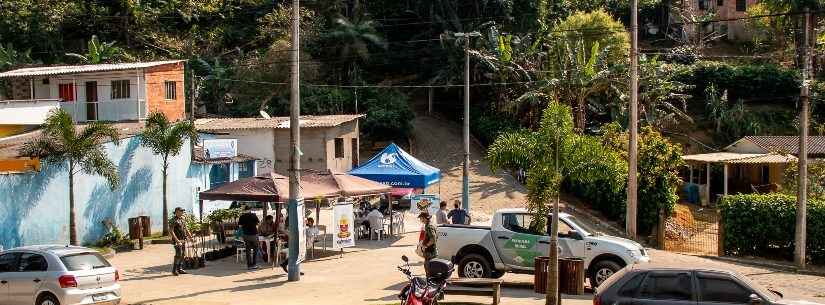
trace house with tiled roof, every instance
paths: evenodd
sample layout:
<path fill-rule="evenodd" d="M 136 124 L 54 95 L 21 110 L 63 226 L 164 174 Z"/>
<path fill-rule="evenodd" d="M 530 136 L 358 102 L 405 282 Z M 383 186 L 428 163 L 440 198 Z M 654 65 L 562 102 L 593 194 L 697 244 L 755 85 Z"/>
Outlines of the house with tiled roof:
<path fill-rule="evenodd" d="M 290 153 L 289 148 L 290 135 L 289 130 L 290 121 L 288 117 L 264 117 L 259 118 L 206 118 L 196 120 L 195 125 L 199 132 L 211 134 L 217 139 L 237 139 L 238 153 L 257 159 L 257 173 L 262 174 L 274 172 L 284 175 L 288 174 Z M 359 120 L 363 115 L 352 115 L 335 115 L 301 116 L 299 120 L 301 131 L 301 164 L 303 169 L 330 170 L 346 172 L 359 164 Z M 218 167 L 213 166 L 211 171 L 221 171 Z M 221 176 L 216 172 L 210 172 L 210 175 Z"/>
<path fill-rule="evenodd" d="M 745 193 L 761 193 L 778 191 L 782 186 L 785 171 L 788 166 L 798 160 L 799 146 L 799 136 L 746 136 L 725 147 L 723 151 L 682 156 L 688 166 L 683 178 L 688 185 L 697 185 L 700 195 L 687 197 L 697 197 L 704 203 L 715 202 L 718 197 L 728 194 Z M 825 158 L 825 136 L 809 136 L 807 142 L 808 158 L 817 159 Z"/>

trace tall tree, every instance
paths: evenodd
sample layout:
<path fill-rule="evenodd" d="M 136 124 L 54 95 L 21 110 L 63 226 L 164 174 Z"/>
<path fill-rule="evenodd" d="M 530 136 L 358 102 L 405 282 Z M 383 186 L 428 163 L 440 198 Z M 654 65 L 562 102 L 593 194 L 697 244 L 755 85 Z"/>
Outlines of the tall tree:
<path fill-rule="evenodd" d="M 78 245 L 75 211 L 74 179 L 77 174 L 98 175 L 104 177 L 108 182 L 112 190 L 116 189 L 119 185 L 118 169 L 112 161 L 108 159 L 102 143 L 108 140 L 119 145 L 119 138 L 117 130 L 109 124 L 96 122 L 88 124 L 81 128 L 74 125 L 71 115 L 63 109 L 58 109 L 52 111 L 41 126 L 40 136 L 25 144 L 20 151 L 21 155 L 41 157 L 48 165 L 68 169 L 69 191 L 69 237 L 71 245 Z"/>
<path fill-rule="evenodd" d="M 337 54 L 345 65 L 346 72 L 350 75 L 349 79 L 358 80 L 360 76 L 358 68 L 360 64 L 367 62 L 370 58 L 371 53 L 369 48 L 375 48 L 386 49 L 387 45 L 385 41 L 376 31 L 376 23 L 362 14 L 357 14 L 359 15 L 351 20 L 344 17 L 339 17 L 334 20 L 334 26 L 331 31 L 323 36 L 332 44 L 338 46 L 337 50 Z"/>
<path fill-rule="evenodd" d="M 169 166 L 169 158 L 177 156 L 180 152 L 186 139 L 194 142 L 198 140 L 198 133 L 192 121 L 183 121 L 175 123 L 169 121 L 165 114 L 161 112 L 154 112 L 146 119 L 145 128 L 141 135 L 142 145 L 153 150 L 154 153 L 161 156 L 163 161 L 162 168 L 163 181 L 162 188 L 163 204 L 162 202 L 163 213 L 163 236 L 168 235 L 168 222 L 167 177 Z"/>
<path fill-rule="evenodd" d="M 91 64 L 109 63 L 119 58 L 124 54 L 123 50 L 115 46 L 115 42 L 100 42 L 97 36 L 93 35 L 87 44 L 87 50 L 86 54 L 66 53 L 66 56 L 79 59 L 82 63 Z"/>

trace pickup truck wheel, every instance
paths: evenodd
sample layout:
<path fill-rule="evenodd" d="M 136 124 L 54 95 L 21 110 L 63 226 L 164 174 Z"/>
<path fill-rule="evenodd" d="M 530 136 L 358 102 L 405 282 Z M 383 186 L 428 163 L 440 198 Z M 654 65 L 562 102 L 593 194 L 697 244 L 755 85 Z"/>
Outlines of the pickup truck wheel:
<path fill-rule="evenodd" d="M 617 272 L 622 268 L 619 264 L 613 261 L 607 260 L 606 260 L 595 263 L 590 273 L 590 281 L 592 288 L 596 288 L 600 285 L 611 276 Z"/>
<path fill-rule="evenodd" d="M 485 257 L 477 254 L 470 254 L 465 256 L 460 260 L 459 265 L 459 276 L 466 278 L 491 278 L 493 271 L 490 264 Z"/>

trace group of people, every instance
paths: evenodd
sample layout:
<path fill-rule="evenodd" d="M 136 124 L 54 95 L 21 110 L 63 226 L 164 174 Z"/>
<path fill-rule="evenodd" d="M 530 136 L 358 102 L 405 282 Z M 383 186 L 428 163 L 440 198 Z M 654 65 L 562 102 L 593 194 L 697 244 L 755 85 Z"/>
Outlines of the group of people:
<path fill-rule="evenodd" d="M 267 215 L 261 223 L 256 214 L 252 212 L 252 208 L 246 205 L 245 212 L 238 218 L 238 225 L 240 228 L 242 239 L 244 243 L 247 268 L 251 270 L 259 268 L 257 264 L 257 255 L 260 250 L 264 253 L 273 253 L 276 255 L 281 255 L 281 253 L 274 253 L 276 248 L 276 244 L 270 244 L 269 249 L 258 249 L 260 242 L 259 237 L 278 239 L 288 242 L 289 236 L 288 230 L 289 226 L 289 221 L 279 209 L 276 213 L 278 221 L 271 215 Z M 306 220 L 306 235 L 308 239 L 318 234 L 318 230 L 315 226 L 313 218 L 309 217 Z M 287 251 L 284 251 L 284 259 L 281 260 L 280 267 L 286 272 L 288 272 L 288 260 L 286 256 Z M 264 255 L 263 259 L 272 255 Z"/>
<path fill-rule="evenodd" d="M 454 206 L 453 210 L 447 211 L 447 203 L 442 201 L 439 209 L 436 213 L 436 225 L 449 224 L 457 224 L 470 225 L 471 219 L 469 213 L 465 210 L 461 208 L 461 203 L 459 200 L 455 200 L 453 206 Z"/>

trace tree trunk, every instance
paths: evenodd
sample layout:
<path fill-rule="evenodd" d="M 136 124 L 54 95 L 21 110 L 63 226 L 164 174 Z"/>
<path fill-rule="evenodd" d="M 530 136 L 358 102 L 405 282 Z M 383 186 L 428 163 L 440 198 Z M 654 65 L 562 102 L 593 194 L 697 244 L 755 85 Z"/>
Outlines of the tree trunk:
<path fill-rule="evenodd" d="M 163 175 L 162 182 L 162 210 L 163 208 L 162 217 L 162 236 L 169 236 L 169 220 L 167 200 L 167 180 L 168 158 L 169 157 L 165 156 L 163 162 L 162 177 Z"/>
<path fill-rule="evenodd" d="M 74 194 L 74 172 L 73 166 L 69 166 L 69 241 L 71 245 L 78 246 L 77 230 L 76 226 Z"/>
<path fill-rule="evenodd" d="M 576 110 L 575 125 L 579 132 L 581 133 L 584 131 L 585 127 L 586 105 L 586 98 L 577 98 L 577 105 Z"/>
<path fill-rule="evenodd" d="M 559 273 L 558 262 L 559 258 L 558 247 L 558 223 L 559 203 L 558 196 L 557 199 L 554 203 L 553 214 L 551 226 L 549 249 L 549 260 L 547 277 L 548 275 L 546 297 L 546 305 L 556 305 L 560 304 L 559 295 Z"/>

